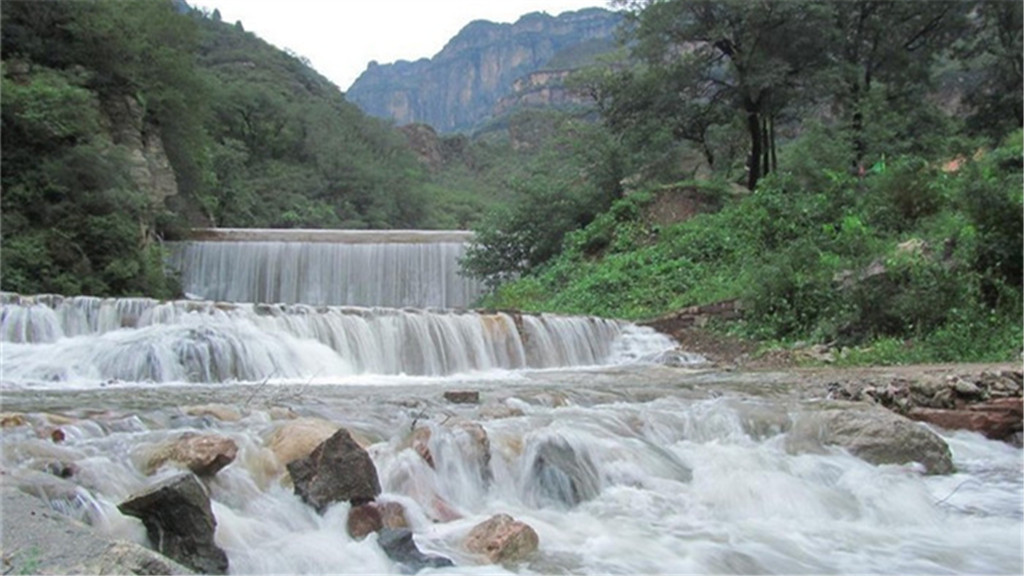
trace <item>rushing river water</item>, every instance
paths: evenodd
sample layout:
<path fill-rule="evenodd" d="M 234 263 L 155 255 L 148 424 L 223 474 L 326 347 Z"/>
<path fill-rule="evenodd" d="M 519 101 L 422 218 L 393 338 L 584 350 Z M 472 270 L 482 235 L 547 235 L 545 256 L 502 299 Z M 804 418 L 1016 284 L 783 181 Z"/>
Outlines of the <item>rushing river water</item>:
<path fill-rule="evenodd" d="M 231 437 L 239 447 L 237 458 L 209 481 L 219 545 L 227 552 L 232 574 L 398 573 L 402 569 L 381 551 L 374 535 L 357 542 L 346 533 L 347 503 L 335 504 L 321 516 L 295 496 L 283 468 L 266 445 L 275 430 L 298 417 L 316 417 L 345 427 L 368 448 L 382 483 L 381 500 L 403 503 L 419 548 L 451 558 L 456 566 L 430 571 L 466 574 L 599 574 L 757 573 L 1018 574 L 1022 572 L 1022 451 L 968 432 L 940 432 L 954 454 L 955 474 L 927 476 L 916 465 L 872 465 L 830 445 L 800 452 L 786 441 L 799 421 L 816 410 L 822 393 L 792 384 L 784 374 L 734 374 L 691 367 L 673 368 L 647 363 L 667 346 L 662 337 L 629 325 L 568 318 L 441 314 L 427 319 L 427 312 L 234 306 L 203 303 L 101 302 L 46 298 L 24 299 L 6 296 L 2 350 L 3 411 L 24 414 L 25 424 L 3 429 L 3 480 L 44 496 L 63 511 L 86 521 L 108 536 L 146 542 L 141 522 L 117 512 L 117 503 L 175 470 L 167 465 L 146 476 L 144 463 L 151 447 L 188 431 Z M 497 513 L 507 513 L 537 530 L 541 546 L 528 562 L 507 566 L 488 565 L 461 545 L 471 527 Z M 388 334 L 382 345 L 408 349 L 421 336 L 437 344 L 450 337 L 477 351 L 461 360 L 384 358 L 329 329 L 355 318 L 369 331 Z M 433 468 L 412 448 L 410 437 L 415 427 L 428 427 Z M 478 390 L 480 404 L 451 404 L 442 397 L 449 390 Z M 223 362 L 222 373 L 195 371 L 194 359 Z M 502 337 L 501 344 L 473 348 L 472 333 Z M 486 451 L 468 431 L 475 424 L 486 433 Z M 275 358 L 257 370 L 236 365 Z"/>

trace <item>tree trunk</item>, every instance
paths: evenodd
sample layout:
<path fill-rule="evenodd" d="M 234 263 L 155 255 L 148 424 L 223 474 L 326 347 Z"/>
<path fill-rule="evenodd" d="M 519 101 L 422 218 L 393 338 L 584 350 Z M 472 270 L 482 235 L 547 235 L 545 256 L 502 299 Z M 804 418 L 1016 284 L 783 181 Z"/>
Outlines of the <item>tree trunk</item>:
<path fill-rule="evenodd" d="M 770 136 L 769 135 L 771 163 L 771 172 L 777 172 L 778 168 L 777 163 L 776 138 L 775 132 L 774 115 L 773 113 L 769 118 Z"/>
<path fill-rule="evenodd" d="M 748 177 L 747 186 L 749 190 L 754 190 L 761 176 L 762 135 L 760 115 L 757 104 L 750 98 L 746 98 L 744 103 L 747 116 L 747 124 L 750 141 L 750 154 L 748 160 Z"/>

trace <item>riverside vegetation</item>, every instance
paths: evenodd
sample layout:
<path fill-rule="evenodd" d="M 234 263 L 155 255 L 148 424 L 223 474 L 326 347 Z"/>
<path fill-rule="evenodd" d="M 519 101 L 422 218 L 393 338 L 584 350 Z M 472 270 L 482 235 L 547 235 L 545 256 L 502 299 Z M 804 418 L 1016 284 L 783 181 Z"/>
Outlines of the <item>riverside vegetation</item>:
<path fill-rule="evenodd" d="M 882 363 L 1018 359 L 1021 351 L 1022 201 L 1021 6 L 1010 2 L 766 2 L 625 2 L 632 25 L 630 66 L 612 65 L 578 74 L 577 85 L 595 96 L 602 122 L 588 128 L 587 145 L 561 145 L 537 160 L 536 179 L 508 210 L 482 225 L 465 265 L 496 287 L 487 306 L 646 319 L 688 306 L 739 298 L 744 319 L 721 328 L 739 336 L 781 345 L 811 341 L 850 349 L 844 361 Z M 681 222 L 658 222 L 656 204 L 666 198 L 697 198 L 706 212 Z M 572 123 L 562 136 L 577 135 L 584 129 Z"/>
<path fill-rule="evenodd" d="M 684 307 L 737 298 L 744 303 L 744 318 L 726 328 L 740 336 L 780 343 L 814 341 L 852 348 L 847 361 L 1004 360 L 1019 357 L 1021 341 L 1022 201 L 1021 8 L 1018 2 L 766 2 L 720 1 L 618 2 L 627 15 L 627 44 L 569 81 L 597 103 L 589 110 L 524 110 L 478 134 L 445 136 L 441 142 L 455 160 L 433 170 L 419 163 L 400 131 L 364 115 L 299 57 L 276 50 L 237 24 L 174 2 L 3 2 L 2 288 L 25 293 L 174 296 L 178 287 L 163 272 L 160 239 L 178 239 L 189 226 L 399 228 L 475 228 L 478 237 L 463 266 L 495 289 L 482 305 L 643 319 Z M 699 198 L 702 213 L 682 222 L 662 222 L 655 213 L 663 198 Z M 162 160 L 173 175 L 171 187 L 154 186 Z"/>

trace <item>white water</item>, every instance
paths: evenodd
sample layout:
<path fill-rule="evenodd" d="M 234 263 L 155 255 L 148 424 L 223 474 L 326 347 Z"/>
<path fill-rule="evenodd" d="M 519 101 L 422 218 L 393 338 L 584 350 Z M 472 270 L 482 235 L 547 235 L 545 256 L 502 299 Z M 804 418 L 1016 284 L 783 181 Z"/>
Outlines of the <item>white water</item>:
<path fill-rule="evenodd" d="M 227 552 L 232 574 L 397 574 L 403 570 L 380 551 L 374 536 L 356 542 L 346 534 L 347 503 L 335 504 L 321 517 L 292 493 L 284 468 L 267 447 L 271 433 L 294 415 L 320 417 L 344 426 L 366 441 L 384 490 L 380 499 L 403 503 L 420 549 L 452 558 L 457 566 L 431 572 L 473 574 L 750 574 L 754 573 L 1021 574 L 1024 466 L 1021 450 L 969 433 L 944 433 L 959 472 L 946 476 L 923 476 L 918 465 L 874 466 L 837 448 L 795 453 L 786 435 L 794 423 L 817 409 L 817 403 L 779 385 L 763 386 L 756 376 L 707 373 L 635 364 L 671 346 L 664 337 L 625 323 L 589 318 L 297 305 L 262 305 L 5 295 L 0 328 L 0 387 L 5 411 L 25 413 L 28 425 L 5 428 L 0 440 L 4 482 L 45 497 L 55 508 L 92 524 L 111 537 L 147 542 L 141 523 L 117 512 L 117 503 L 175 470 L 167 465 L 150 478 L 143 474 L 145 455 L 154 444 L 188 432 L 226 434 L 239 445 L 238 457 L 210 482 L 217 542 Z M 541 548 L 525 565 L 494 566 L 464 550 L 462 543 L 472 527 L 496 513 L 508 513 L 537 530 Z M 413 427 L 429 426 L 433 469 L 409 445 Z M 481 405 L 449 405 L 441 396 L 448 389 L 480 391 Z M 193 409 L 212 402 L 241 416 L 224 420 Z M 67 480 L 43 472 L 56 464 L 76 470 Z M 487 448 L 474 440 L 473 425 L 486 433 Z M 54 426 L 66 437 L 59 445 L 49 439 Z"/>
<path fill-rule="evenodd" d="M 946 434 L 959 472 L 930 478 L 913 466 L 873 466 L 836 448 L 822 453 L 788 453 L 784 427 L 774 430 L 758 418 L 798 420 L 809 407 L 744 397 L 722 381 L 713 387 L 726 395 L 719 398 L 680 397 L 663 370 L 593 373 L 593 382 L 584 389 L 553 373 L 538 382 L 493 383 L 482 386 L 483 406 L 445 405 L 437 388 L 300 389 L 285 402 L 299 412 L 329 418 L 366 438 L 385 493 L 380 498 L 404 503 L 420 549 L 452 557 L 457 567 L 438 572 L 473 574 L 516 573 L 623 574 L 883 573 L 888 574 L 1019 574 L 1022 570 L 1021 450 L 967 432 Z M 282 483 L 283 470 L 266 449 L 264 439 L 281 422 L 273 420 L 270 407 L 280 399 L 252 395 L 243 387 L 213 391 L 206 387 L 167 387 L 158 394 L 107 388 L 103 394 L 16 391 L 5 399 L 28 414 L 35 426 L 45 425 L 48 411 L 90 418 L 61 426 L 68 438 L 62 447 L 37 438 L 32 426 L 4 430 L 3 466 L 17 472 L 6 481 L 32 485 L 20 475 L 55 458 L 77 464 L 73 487 L 55 502 L 114 536 L 145 542 L 139 523 L 116 512 L 116 504 L 154 479 L 141 475 L 136 461 L 147 444 L 188 431 L 227 434 L 240 445 L 239 457 L 210 483 L 218 525 L 216 540 L 227 552 L 233 574 L 280 574 L 399 573 L 400 569 L 376 547 L 374 537 L 354 542 L 344 531 L 348 504 L 335 504 L 321 518 Z M 508 513 L 532 526 L 540 536 L 540 550 L 528 564 L 506 567 L 487 565 L 461 547 L 470 528 L 495 513 Z M 235 422 L 185 414 L 183 406 L 215 399 L 234 405 L 245 417 Z M 430 427 L 434 469 L 409 447 L 408 435 L 414 423 Z M 461 423 L 478 422 L 489 438 L 489 463 Z M 575 505 L 567 501 L 567 471 L 576 477 L 577 493 L 588 497 Z M 437 523 L 441 504 L 461 518 Z M 563 467 L 538 467 L 540 453 Z M 634 391 L 625 393 L 617 382 L 629 380 Z"/>
<path fill-rule="evenodd" d="M 92 297 L 22 296 L 6 294 L 0 322 L 0 355 L 4 383 L 32 386 L 93 385 L 98 382 L 203 382 L 335 379 L 361 374 L 393 374 L 435 376 L 484 371 L 614 364 L 653 356 L 673 346 L 669 339 L 649 329 L 622 322 L 589 317 L 373 308 L 235 304 L 188 301 L 164 302 L 148 299 L 101 299 Z"/>
<path fill-rule="evenodd" d="M 481 283 L 461 275 L 458 261 L 464 253 L 465 244 L 461 242 L 419 242 L 342 243 L 283 241 L 215 241 L 182 243 L 173 247 L 171 266 L 180 271 L 184 291 L 204 299 L 233 302 L 300 303 L 315 305 L 333 305 L 466 308 L 482 293 Z"/>

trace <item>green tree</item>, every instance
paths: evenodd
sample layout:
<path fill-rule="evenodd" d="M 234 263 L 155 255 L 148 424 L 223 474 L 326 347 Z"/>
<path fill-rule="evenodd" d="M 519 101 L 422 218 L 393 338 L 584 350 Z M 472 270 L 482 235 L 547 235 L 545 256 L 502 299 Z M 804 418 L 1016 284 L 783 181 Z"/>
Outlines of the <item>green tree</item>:
<path fill-rule="evenodd" d="M 752 190 L 762 176 L 777 167 L 775 122 L 798 95 L 812 93 L 813 79 L 828 62 L 824 48 L 828 44 L 827 5 L 811 1 L 776 1 L 752 3 L 740 0 L 650 0 L 628 3 L 634 23 L 635 54 L 653 70 L 658 70 L 663 78 L 670 77 L 667 101 L 662 97 L 645 108 L 656 114 L 674 102 L 681 112 L 675 115 L 678 134 L 704 144 L 710 122 L 717 120 L 711 111 L 721 104 L 742 117 L 748 138 L 747 185 Z M 642 93 L 636 90 L 625 95 Z"/>

